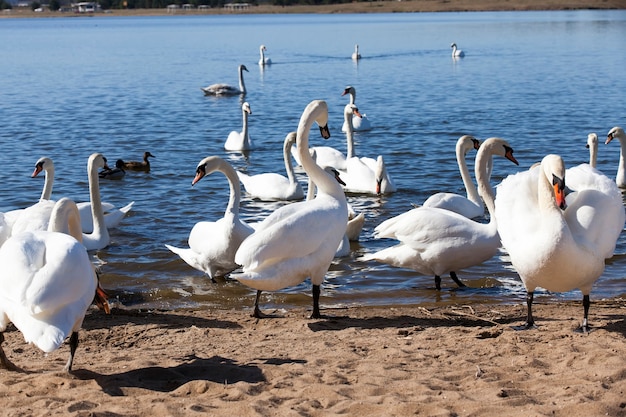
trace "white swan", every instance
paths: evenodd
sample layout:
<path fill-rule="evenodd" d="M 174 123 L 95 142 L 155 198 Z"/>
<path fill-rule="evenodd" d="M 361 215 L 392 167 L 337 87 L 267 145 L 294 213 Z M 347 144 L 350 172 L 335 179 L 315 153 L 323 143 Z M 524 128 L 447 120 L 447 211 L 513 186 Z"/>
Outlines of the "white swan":
<path fill-rule="evenodd" d="M 373 129 L 370 122 L 365 113 L 359 113 L 361 116 L 353 119 L 353 131 L 365 131 Z M 347 86 L 342 93 L 341 96 L 348 94 L 350 95 L 350 99 L 349 104 L 355 104 L 356 94 L 356 89 L 352 86 Z M 345 118 L 342 127 L 342 131 L 346 132 L 348 128 Z"/>
<path fill-rule="evenodd" d="M 291 159 L 291 149 L 296 140 L 296 132 L 290 132 L 285 138 L 283 146 L 283 156 L 287 177 L 277 173 L 265 173 L 254 175 L 250 175 L 237 171 L 237 174 L 246 191 L 251 197 L 266 201 L 283 201 L 302 200 L 305 196 L 302 186 L 298 181 L 295 176 Z"/>
<path fill-rule="evenodd" d="M 89 156 L 87 167 L 88 174 L 91 209 L 91 216 L 93 220 L 93 229 L 91 233 L 82 233 L 82 244 L 89 250 L 99 250 L 104 248 L 110 244 L 110 236 L 105 221 L 100 192 L 99 184 L 98 169 L 104 167 L 106 163 L 106 159 L 101 153 L 95 153 Z"/>
<path fill-rule="evenodd" d="M 249 135 L 248 126 L 248 115 L 252 113 L 250 106 L 248 102 L 244 102 L 242 105 L 242 120 L 243 127 L 241 132 L 235 131 L 230 132 L 224 145 L 224 149 L 228 151 L 245 151 L 253 149 L 253 145 Z"/>
<path fill-rule="evenodd" d="M 272 63 L 271 58 L 265 56 L 265 52 L 267 49 L 265 45 L 261 45 L 260 48 L 260 58 L 258 64 L 262 66 L 269 65 L 273 64 Z"/>
<path fill-rule="evenodd" d="M 596 168 L 597 162 L 598 142 L 598 138 L 596 133 L 589 133 L 588 136 L 586 146 L 589 150 L 590 154 L 590 160 L 589 165 L 594 168 Z"/>
<path fill-rule="evenodd" d="M 353 115 L 359 116 L 358 108 L 354 104 L 349 104 L 344 107 L 344 117 L 348 125 L 346 133 L 347 143 L 347 154 L 344 169 L 338 168 L 341 176 L 345 184 L 344 189 L 346 192 L 372 194 L 376 195 L 392 193 L 397 190 L 393 181 L 388 173 L 385 165 L 383 156 L 381 154 L 375 159 L 367 157 L 360 157 L 354 156 L 354 149 L 352 123 Z"/>
<path fill-rule="evenodd" d="M 354 51 L 351 56 L 352 60 L 356 60 L 354 61 L 361 59 L 361 55 L 359 52 L 359 48 L 358 44 L 355 44 L 355 48 Z"/>
<path fill-rule="evenodd" d="M 464 57 L 465 55 L 463 51 L 459 49 L 457 49 L 457 47 L 456 43 L 452 43 L 451 45 L 452 51 L 452 57 L 455 58 Z"/>
<path fill-rule="evenodd" d="M 236 172 L 229 163 L 216 156 L 210 156 L 200 161 L 197 167 L 195 177 L 192 182 L 192 186 L 205 176 L 217 171 L 222 172 L 228 180 L 230 191 L 229 200 L 223 217 L 214 222 L 202 221 L 195 224 L 190 233 L 188 240 L 189 248 L 178 248 L 166 244 L 165 246 L 192 267 L 206 273 L 214 283 L 216 277 L 222 277 L 230 273 L 238 267 L 234 260 L 236 252 L 242 241 L 252 233 L 253 229 L 239 218 L 240 193 L 240 184 Z"/>
<path fill-rule="evenodd" d="M 223 96 L 246 95 L 246 89 L 243 77 L 243 71 L 249 72 L 245 65 L 239 65 L 238 69 L 239 79 L 239 88 L 223 83 L 218 83 L 210 85 L 201 89 L 205 95 L 216 96 Z"/>
<path fill-rule="evenodd" d="M 619 188 L 626 188 L 626 164 L 625 155 L 626 139 L 626 135 L 624 131 L 621 127 L 616 126 L 609 131 L 605 144 L 609 143 L 614 139 L 618 139 L 620 143 L 620 155 L 618 168 L 616 176 L 616 182 Z"/>
<path fill-rule="evenodd" d="M 34 170 L 31 177 L 36 177 L 43 171 L 45 176 L 44 185 L 40 199 L 40 201 L 51 200 L 51 196 L 54 182 L 55 166 L 51 158 L 47 157 L 42 157 L 36 162 Z M 117 227 L 133 206 L 135 202 L 132 202 L 123 207 L 118 209 L 112 203 L 103 202 L 101 203 L 105 217 L 105 225 L 108 229 Z M 80 219 L 83 233 L 91 233 L 93 230 L 93 219 L 91 207 L 91 202 L 81 202 L 77 204 L 80 215 Z"/>
<path fill-rule="evenodd" d="M 81 237 L 78 209 L 73 201 L 63 198 L 56 203 L 51 216 L 49 231 L 26 232 L 12 237 L 0 248 L 0 263 L 2 267 L 0 274 L 0 362 L 6 369 L 18 370 L 8 359 L 1 347 L 4 338 L 2 333 L 11 321 L 21 332 L 26 342 L 35 344 L 38 348 L 47 353 L 54 351 L 70 336 L 70 356 L 63 370 L 70 371 L 78 344 L 78 332 L 82 325 L 87 309 L 95 299 L 97 304 L 109 314 L 109 307 L 106 300 L 106 295 L 99 286 L 96 273 L 85 248 L 79 241 Z M 69 230 L 75 237 L 62 233 Z"/>
<path fill-rule="evenodd" d="M 616 242 L 624 226 L 625 216 L 621 193 L 614 182 L 586 163 L 566 170 L 562 158 L 556 154 L 544 157 L 540 165 L 523 172 L 508 176 L 500 185 L 497 193 L 495 214 L 502 243 L 507 252 L 527 291 L 527 328 L 533 327 L 532 304 L 536 286 L 555 292 L 563 292 L 579 288 L 583 295 L 584 317 L 582 325 L 583 330 L 588 331 L 589 294 L 593 285 L 605 269 L 605 259 L 612 257 Z M 566 178 L 571 192 L 565 197 Z"/>
<path fill-rule="evenodd" d="M 497 231 L 494 213 L 494 193 L 489 183 L 490 169 L 493 155 L 502 156 L 517 164 L 512 148 L 501 138 L 489 138 L 481 146 L 476 157 L 475 172 L 480 194 L 483 198 L 491 216 L 489 224 L 480 223 L 445 209 L 422 207 L 416 208 L 385 221 L 375 228 L 375 238 L 392 238 L 400 241 L 398 245 L 361 257 L 362 260 L 375 260 L 395 266 L 413 269 L 422 274 L 434 275 L 436 288 L 440 289 L 441 275 L 448 272 L 453 280 L 461 287 L 466 286 L 457 278 L 456 271 L 485 262 L 496 254 L 500 246 L 500 241 Z"/>
<path fill-rule="evenodd" d="M 329 175 L 315 163 L 309 152 L 309 131 L 314 122 L 318 124 L 323 137 L 327 139 L 330 135 L 327 125 L 328 121 L 328 108 L 325 101 L 315 100 L 306 107 L 299 122 L 296 140 L 303 168 L 318 187 L 317 195 L 313 200 L 291 203 L 276 210 L 257 226 L 255 232 L 242 243 L 235 256 L 235 263 L 242 265 L 242 272 L 233 274 L 232 277 L 257 290 L 254 312 L 254 316 L 261 317 L 258 305 L 261 291 L 274 291 L 303 282 L 306 278 L 310 278 L 313 286 L 313 318 L 320 318 L 319 303 L 320 287 L 346 230 L 346 221 L 348 214 L 346 199 L 343 190 L 333 176 Z"/>
<path fill-rule="evenodd" d="M 479 149 L 480 143 L 477 139 L 469 135 L 463 135 L 458 140 L 456 146 L 456 155 L 457 161 L 463 182 L 467 193 L 467 197 L 456 194 L 445 192 L 441 192 L 431 195 L 423 204 L 424 207 L 436 207 L 448 210 L 453 211 L 471 219 L 484 215 L 484 205 L 473 182 L 469 172 L 465 158 L 468 151 L 472 149 Z"/>

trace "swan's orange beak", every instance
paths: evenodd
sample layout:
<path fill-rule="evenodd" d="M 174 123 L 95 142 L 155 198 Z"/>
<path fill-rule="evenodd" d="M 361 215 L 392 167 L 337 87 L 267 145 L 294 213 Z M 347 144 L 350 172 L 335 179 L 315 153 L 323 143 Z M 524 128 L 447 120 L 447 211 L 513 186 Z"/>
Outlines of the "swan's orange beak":
<path fill-rule="evenodd" d="M 613 134 L 611 133 L 610 132 L 607 136 L 607 140 L 606 138 L 605 144 L 609 144 L 614 138 Z"/>
<path fill-rule="evenodd" d="M 327 124 L 326 126 L 321 126 L 319 127 L 321 136 L 325 139 L 329 139 L 330 137 L 330 132 Z"/>
<path fill-rule="evenodd" d="M 41 164 L 37 164 L 31 176 L 33 178 L 37 176 L 43 169 L 43 165 Z"/>
<path fill-rule="evenodd" d="M 381 194 L 381 189 L 382 179 L 378 179 L 376 180 L 376 184 L 375 191 L 378 196 L 379 195 Z"/>
<path fill-rule="evenodd" d="M 199 166 L 197 169 L 196 174 L 193 180 L 192 181 L 192 186 L 196 184 L 199 181 L 206 175 L 206 170 L 205 172 L 204 166 Z"/>
<path fill-rule="evenodd" d="M 107 314 L 110 314 L 110 307 L 107 300 L 108 296 L 105 291 L 101 288 L 99 281 L 98 283 L 94 300 L 95 304 L 102 310 Z"/>
<path fill-rule="evenodd" d="M 566 209 L 565 190 L 565 181 L 555 176 L 553 178 L 553 187 L 557 206 L 564 211 Z"/>
<path fill-rule="evenodd" d="M 360 118 L 362 118 L 362 116 L 358 110 L 359 109 L 354 109 L 353 112 L 354 115 Z"/>
<path fill-rule="evenodd" d="M 519 165 L 518 161 L 516 159 L 513 155 L 513 149 L 507 146 L 505 146 L 505 157 L 517 165 Z"/>

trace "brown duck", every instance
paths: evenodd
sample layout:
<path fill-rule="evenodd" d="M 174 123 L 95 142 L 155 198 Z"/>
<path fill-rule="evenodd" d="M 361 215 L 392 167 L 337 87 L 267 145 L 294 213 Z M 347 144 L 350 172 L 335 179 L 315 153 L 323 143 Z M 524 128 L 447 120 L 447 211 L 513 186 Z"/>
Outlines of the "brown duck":
<path fill-rule="evenodd" d="M 124 162 L 124 169 L 138 171 L 146 171 L 146 172 L 150 171 L 150 166 L 149 157 L 156 157 L 147 151 L 143 154 L 143 161 L 132 161 Z"/>

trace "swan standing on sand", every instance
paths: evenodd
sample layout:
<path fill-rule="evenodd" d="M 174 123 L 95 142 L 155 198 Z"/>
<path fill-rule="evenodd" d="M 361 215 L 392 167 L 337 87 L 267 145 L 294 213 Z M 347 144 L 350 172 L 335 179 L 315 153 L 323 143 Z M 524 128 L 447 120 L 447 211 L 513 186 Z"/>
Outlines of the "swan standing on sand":
<path fill-rule="evenodd" d="M 527 171 L 508 176 L 498 187 L 495 214 L 502 243 L 507 252 L 527 291 L 527 315 L 526 328 L 533 327 L 532 303 L 536 286 L 555 292 L 564 292 L 579 288 L 583 295 L 584 316 L 581 329 L 588 331 L 589 295 L 593 285 L 604 271 L 605 261 L 613 255 L 617 240 L 624 226 L 625 216 L 621 193 L 614 182 L 585 163 L 566 170 L 562 158 L 557 155 L 546 155 L 540 165 Z M 570 192 L 565 198 L 566 176 Z"/>
<path fill-rule="evenodd" d="M 353 131 L 366 131 L 372 129 L 371 123 L 365 114 L 360 113 L 360 117 L 353 119 Z M 343 96 L 349 93 L 350 97 L 349 104 L 355 105 L 356 93 L 356 89 L 352 86 L 347 86 L 344 90 L 341 95 Z M 346 132 L 348 128 L 346 119 L 342 126 L 342 131 Z"/>
<path fill-rule="evenodd" d="M 586 146 L 589 150 L 590 154 L 590 160 L 589 164 L 592 168 L 596 168 L 597 162 L 598 142 L 598 138 L 596 133 L 589 133 L 588 136 Z"/>
<path fill-rule="evenodd" d="M 466 161 L 466 155 L 469 150 L 474 149 L 479 150 L 480 143 L 477 139 L 469 135 L 464 135 L 458 139 L 456 146 L 456 158 L 464 185 L 467 193 L 467 197 L 452 193 L 441 192 L 431 195 L 423 204 L 424 207 L 436 207 L 452 211 L 471 219 L 484 215 L 484 204 L 478 193 L 477 189 L 471 178 Z"/>
<path fill-rule="evenodd" d="M 236 252 L 242 241 L 252 233 L 253 229 L 239 218 L 240 193 L 240 184 L 236 172 L 229 163 L 216 156 L 210 156 L 205 158 L 198 164 L 192 186 L 204 177 L 216 171 L 222 172 L 228 180 L 230 191 L 230 197 L 223 217 L 214 222 L 202 221 L 195 224 L 190 233 L 188 240 L 189 248 L 178 248 L 165 244 L 168 249 L 179 256 L 190 266 L 207 274 L 214 283 L 216 277 L 222 277 L 230 273 L 238 267 L 234 260 Z"/>
<path fill-rule="evenodd" d="M 354 51 L 351 56 L 352 60 L 353 60 L 357 61 L 361 59 L 361 55 L 359 52 L 359 48 L 358 44 L 355 44 L 355 48 Z"/>
<path fill-rule="evenodd" d="M 463 51 L 459 49 L 457 49 L 457 47 L 456 43 L 452 43 L 451 45 L 452 51 L 452 56 L 453 58 L 457 58 L 464 57 L 465 55 Z"/>
<path fill-rule="evenodd" d="M 38 348 L 47 353 L 54 351 L 70 336 L 70 356 L 63 370 L 71 371 L 74 357 L 78 344 L 78 332 L 82 325 L 87 309 L 94 300 L 106 313 L 110 313 L 105 294 L 100 287 L 97 276 L 84 246 L 80 243 L 81 235 L 78 209 L 73 201 L 63 198 L 56 203 L 52 212 L 48 231 L 25 232 L 9 239 L 0 249 L 0 263 L 3 269 L 0 273 L 0 365 L 7 369 L 18 370 L 9 360 L 2 349 L 1 345 L 4 340 L 3 333 L 10 321 L 21 331 L 26 342 L 35 344 Z M 63 233 L 63 231 L 71 231 L 73 236 Z"/>
<path fill-rule="evenodd" d="M 248 71 L 245 65 L 239 65 L 238 69 L 239 79 L 239 88 L 223 83 L 219 83 L 213 84 L 207 87 L 201 88 L 205 95 L 210 96 L 225 96 L 246 95 L 246 89 L 243 77 L 243 71 L 249 72 Z"/>
<path fill-rule="evenodd" d="M 312 200 L 293 203 L 277 209 L 257 226 L 255 232 L 242 243 L 235 256 L 235 262 L 242 266 L 242 272 L 230 275 L 242 283 L 257 290 L 253 316 L 260 317 L 261 313 L 258 305 L 261 291 L 275 291 L 291 286 L 298 285 L 309 277 L 313 287 L 313 307 L 312 318 L 320 318 L 319 301 L 320 287 L 346 230 L 346 221 L 348 214 L 346 199 L 342 188 L 335 178 L 327 173 L 315 163 L 309 151 L 309 131 L 315 121 L 319 125 L 321 134 L 325 138 L 330 137 L 328 126 L 328 108 L 325 101 L 315 100 L 306 107 L 301 117 L 297 131 L 296 140 L 302 166 L 318 188 L 317 196 Z"/>
<path fill-rule="evenodd" d="M 248 126 L 248 115 L 252 114 L 250 106 L 248 102 L 244 102 L 242 105 L 242 110 L 243 128 L 241 132 L 231 131 L 228 136 L 224 146 L 225 150 L 230 151 L 243 151 L 252 150 L 253 148 L 252 142 L 249 135 Z"/>
<path fill-rule="evenodd" d="M 354 104 L 349 104 L 344 107 L 344 117 L 348 127 L 346 132 L 347 144 L 347 154 L 344 169 L 339 169 L 341 177 L 345 183 L 344 189 L 346 192 L 372 194 L 376 195 L 392 193 L 397 190 L 393 181 L 387 171 L 384 161 L 383 156 L 379 155 L 376 159 L 365 157 L 360 157 L 354 156 L 354 150 L 352 121 L 354 115 L 360 116 L 358 109 Z"/>
<path fill-rule="evenodd" d="M 143 155 L 143 161 L 128 161 L 124 162 L 124 168 L 128 170 L 150 172 L 150 166 L 149 157 L 155 157 L 154 155 L 147 151 Z"/>
<path fill-rule="evenodd" d="M 489 138 L 481 145 L 476 157 L 475 170 L 479 191 L 484 200 L 491 217 L 489 224 L 479 223 L 451 211 L 438 208 L 419 207 L 387 220 L 375 228 L 375 238 L 392 238 L 400 241 L 398 245 L 361 257 L 363 261 L 374 260 L 399 267 L 414 269 L 422 274 L 434 275 L 436 289 L 440 289 L 441 275 L 448 272 L 457 285 L 461 287 L 466 286 L 457 278 L 456 271 L 483 263 L 495 255 L 500 247 L 500 240 L 498 235 L 494 213 L 494 192 L 489 182 L 493 154 L 504 157 L 517 164 L 512 148 L 501 138 Z"/>
<path fill-rule="evenodd" d="M 251 197 L 266 201 L 290 201 L 303 199 L 305 195 L 302 187 L 296 179 L 291 158 L 291 149 L 296 140 L 296 132 L 290 132 L 285 138 L 283 146 L 283 156 L 287 177 L 276 173 L 265 173 L 254 175 L 248 175 L 238 171 L 237 174 L 246 191 Z"/>
<path fill-rule="evenodd" d="M 270 58 L 265 56 L 265 52 L 267 49 L 265 45 L 261 45 L 260 48 L 260 58 L 258 64 L 262 66 L 269 65 L 273 64 Z"/>
<path fill-rule="evenodd" d="M 53 161 L 47 157 L 42 157 L 36 163 L 35 168 L 31 176 L 33 178 L 43 171 L 45 175 L 44 185 L 40 199 L 40 201 L 46 200 L 50 200 L 54 182 L 54 177 L 55 169 Z M 113 204 L 105 202 L 101 202 L 102 208 L 105 213 L 104 217 L 105 221 L 105 225 L 107 229 L 117 227 L 121 221 L 131 209 L 134 204 L 134 201 L 119 209 L 115 208 Z M 77 204 L 80 215 L 80 219 L 83 233 L 91 233 L 93 230 L 93 219 L 91 206 L 91 202 L 81 202 Z"/>
<path fill-rule="evenodd" d="M 626 188 L 626 164 L 625 155 L 626 139 L 626 135 L 624 131 L 621 127 L 616 126 L 609 131 L 605 144 L 609 143 L 614 139 L 618 139 L 620 143 L 620 155 L 618 168 L 616 176 L 616 182 L 618 187 L 622 188 Z"/>

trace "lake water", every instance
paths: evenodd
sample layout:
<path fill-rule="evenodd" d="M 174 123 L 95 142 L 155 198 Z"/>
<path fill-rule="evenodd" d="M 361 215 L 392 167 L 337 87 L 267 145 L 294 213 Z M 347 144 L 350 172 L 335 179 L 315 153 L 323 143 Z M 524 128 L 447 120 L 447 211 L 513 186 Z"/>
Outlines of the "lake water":
<path fill-rule="evenodd" d="M 345 151 L 345 137 L 340 130 L 347 98 L 340 95 L 346 85 L 356 86 L 358 108 L 369 117 L 375 129 L 356 134 L 356 153 L 361 156 L 383 155 L 399 191 L 383 197 L 349 195 L 349 202 L 367 217 L 360 242 L 352 244 L 352 256 L 334 261 L 322 290 L 322 306 L 464 303 L 522 303 L 524 288 L 508 263 L 500 257 L 458 273 L 470 288 L 460 290 L 445 276 L 441 293 L 434 290 L 433 277 L 380 264 L 358 262 L 356 257 L 396 243 L 372 238 L 373 227 L 439 191 L 464 193 L 453 151 L 457 139 L 465 133 L 481 138 L 503 136 L 513 147 L 520 166 L 496 160 L 493 183 L 540 160 L 546 153 L 561 153 L 569 165 L 587 162 L 586 134 L 597 131 L 601 141 L 597 166 L 613 179 L 619 158 L 619 143 L 602 144 L 612 126 L 625 125 L 626 11 L 600 11 L 445 13 L 334 15 L 267 15 L 57 18 L 51 19 L 0 19 L 0 138 L 3 148 L 0 158 L 0 212 L 36 203 L 44 178 L 29 178 L 39 157 L 50 156 L 57 166 L 53 198 L 68 196 L 82 202 L 88 200 L 86 165 L 89 154 L 100 151 L 109 159 L 139 159 L 145 150 L 155 155 L 150 174 L 129 172 L 122 181 L 101 181 L 102 198 L 119 206 L 135 200 L 134 209 L 118 229 L 113 229 L 111 246 L 94 254 L 101 267 L 103 286 L 124 305 L 141 308 L 252 308 L 254 291 L 232 280 L 214 284 L 165 248 L 164 243 L 186 247 L 188 234 L 195 222 L 222 217 L 228 198 L 227 180 L 217 173 L 190 187 L 196 165 L 203 157 L 216 154 L 229 160 L 235 168 L 251 173 L 284 172 L 281 143 L 287 132 L 295 130 L 302 110 L 313 99 L 326 99 L 330 110 L 331 144 Z M 222 150 L 229 131 L 241 129 L 240 98 L 206 98 L 199 88 L 215 82 L 237 83 L 237 65 L 246 64 L 247 100 L 251 105 L 250 133 L 258 148 L 246 157 Z M 626 297 L 626 237 L 620 237 L 616 252 L 592 293 L 592 299 Z M 310 306 L 309 282 L 264 297 L 262 308 Z M 246 220 L 260 220 L 278 206 L 244 197 L 240 211 Z M 259 44 L 265 44 L 274 63 L 263 70 L 257 65 Z M 536 300 L 581 299 L 580 291 L 563 294 L 538 293 Z M 451 58 L 450 43 L 454 41 L 467 55 L 456 61 Z M 349 58 L 357 42 L 363 59 L 356 64 Z"/>

